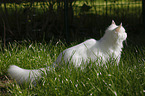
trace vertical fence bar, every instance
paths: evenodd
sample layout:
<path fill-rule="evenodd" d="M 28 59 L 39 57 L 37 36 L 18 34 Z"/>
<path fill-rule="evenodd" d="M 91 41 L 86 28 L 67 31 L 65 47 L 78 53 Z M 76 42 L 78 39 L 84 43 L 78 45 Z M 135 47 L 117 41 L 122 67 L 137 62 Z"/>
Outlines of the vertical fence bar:
<path fill-rule="evenodd" d="M 69 29 L 68 16 L 68 0 L 65 0 L 64 3 L 64 9 L 65 13 L 64 11 L 64 17 L 65 27 L 66 41 L 68 44 L 70 40 L 69 37 Z"/>
<path fill-rule="evenodd" d="M 107 13 L 108 9 L 108 5 L 107 7 L 108 1 L 106 0 L 106 18 L 108 15 L 108 11 Z"/>
<path fill-rule="evenodd" d="M 145 0 L 142 0 L 142 16 L 143 14 L 142 18 L 143 16 L 143 22 L 144 28 L 145 30 Z"/>

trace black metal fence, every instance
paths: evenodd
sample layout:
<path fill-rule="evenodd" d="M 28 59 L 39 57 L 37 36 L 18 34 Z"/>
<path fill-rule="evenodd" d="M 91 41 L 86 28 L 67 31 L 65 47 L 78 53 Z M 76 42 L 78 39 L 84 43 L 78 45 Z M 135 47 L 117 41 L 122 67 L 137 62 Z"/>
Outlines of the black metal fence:
<path fill-rule="evenodd" d="M 135 33 L 140 31 L 138 30 L 143 30 L 141 27 L 143 23 L 142 9 L 142 0 L 4 0 L 0 0 L 0 32 L 1 30 L 0 37 L 1 39 L 9 42 L 9 41 L 26 39 L 35 40 L 49 40 L 53 38 L 53 37 L 57 39 L 62 39 L 67 38 L 68 41 L 77 40 L 83 38 L 87 38 L 92 37 L 97 38 L 97 39 L 101 37 L 105 29 L 110 23 L 113 18 L 117 23 L 118 25 L 121 21 L 130 35 L 129 31 L 130 32 Z"/>

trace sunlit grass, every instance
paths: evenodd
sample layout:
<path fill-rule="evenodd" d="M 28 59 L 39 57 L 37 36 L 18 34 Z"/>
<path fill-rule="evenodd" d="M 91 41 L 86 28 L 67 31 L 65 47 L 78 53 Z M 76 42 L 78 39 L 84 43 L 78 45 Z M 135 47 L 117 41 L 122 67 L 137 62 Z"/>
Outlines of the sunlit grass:
<path fill-rule="evenodd" d="M 102 0 L 98 1 L 96 0 L 92 2 L 87 2 L 87 5 L 92 7 L 88 13 L 94 13 L 100 15 L 106 14 L 107 11 L 108 15 L 112 15 L 118 11 L 120 11 L 117 13 L 126 11 L 128 11 L 124 13 L 133 14 L 139 14 L 141 13 L 137 11 L 139 10 L 143 10 L 141 9 L 142 7 L 142 2 L 140 1 L 116 1 L 115 3 L 113 2 L 107 1 L 109 2 L 101 1 Z M 1 5 L 2 8 L 7 7 L 5 8 L 9 8 L 7 9 L 11 11 L 14 10 L 24 10 L 26 8 L 33 8 L 38 11 L 36 12 L 38 13 L 42 13 L 45 11 L 43 10 L 48 10 L 50 8 L 50 4 L 52 6 L 54 7 L 52 7 L 54 11 L 56 11 L 58 6 L 58 3 L 56 2 L 37 2 L 31 3 L 33 4 L 26 2 L 28 3 L 15 4 L 17 3 L 6 3 L 6 5 L 2 4 Z M 74 12 L 75 15 L 79 15 L 81 13 L 80 8 L 85 3 L 86 5 L 86 2 L 84 1 L 74 1 L 72 4 Z M 60 7 L 64 8 L 64 4 L 62 1 L 60 4 Z M 139 9 L 135 11 L 134 9 Z"/>
<path fill-rule="evenodd" d="M 0 51 L 0 77 L 5 77 L 0 80 L 3 81 L 1 82 L 6 81 L 8 82 L 2 83 L 6 85 L 2 88 L 5 90 L 0 93 L 7 95 L 18 96 L 23 95 L 21 96 L 36 95 L 40 96 L 44 95 L 46 96 L 51 95 L 55 96 L 56 95 L 64 96 L 69 95 L 75 96 L 78 95 L 82 96 L 83 95 L 87 96 L 90 95 L 103 96 L 101 95 L 112 96 L 120 96 L 124 95 L 129 96 L 143 96 L 145 93 L 145 67 L 144 63 L 145 59 L 145 47 L 129 47 L 124 49 L 122 53 L 122 57 L 119 66 L 116 66 L 115 62 L 108 62 L 106 65 L 102 66 L 96 66 L 94 63 L 90 62 L 90 64 L 83 70 L 82 70 L 78 68 L 76 69 L 73 65 L 68 67 L 66 63 L 65 66 L 60 67 L 62 68 L 58 68 L 54 71 L 50 72 L 49 71 L 47 76 L 43 76 L 43 77 L 36 87 L 33 87 L 29 85 L 21 86 L 19 85 L 15 82 L 13 80 L 9 81 L 10 78 L 5 78 L 6 77 L 8 76 L 7 73 L 8 66 L 14 64 L 20 67 L 28 69 L 36 69 L 48 66 L 52 64 L 55 60 L 61 51 L 62 51 L 68 47 L 60 41 L 55 44 L 51 43 L 52 42 L 48 43 L 28 42 L 25 41 L 21 43 L 21 44 L 17 42 L 7 45 L 10 47 L 7 47 L 4 51 Z M 71 45 L 72 46 L 75 44 Z"/>

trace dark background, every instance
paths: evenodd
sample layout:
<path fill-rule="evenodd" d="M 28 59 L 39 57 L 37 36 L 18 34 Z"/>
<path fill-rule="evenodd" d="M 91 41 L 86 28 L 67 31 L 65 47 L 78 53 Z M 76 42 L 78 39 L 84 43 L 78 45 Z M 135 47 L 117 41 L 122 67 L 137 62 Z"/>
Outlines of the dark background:
<path fill-rule="evenodd" d="M 128 35 L 128 39 L 127 40 L 128 44 L 135 45 L 144 45 L 145 43 L 144 18 L 144 13 L 145 14 L 143 10 L 145 9 L 144 4 L 144 0 L 88 0 L 35 0 L 0 0 L 0 43 L 3 45 L 8 44 L 6 43 L 16 41 L 20 42 L 24 40 L 38 41 L 40 42 L 54 40 L 54 42 L 60 40 L 64 42 L 68 42 L 69 43 L 78 41 L 79 42 L 80 42 L 86 39 L 91 38 L 100 39 L 104 33 L 105 29 L 110 25 L 112 20 L 115 20 L 116 24 L 118 25 L 122 22 L 125 28 Z"/>

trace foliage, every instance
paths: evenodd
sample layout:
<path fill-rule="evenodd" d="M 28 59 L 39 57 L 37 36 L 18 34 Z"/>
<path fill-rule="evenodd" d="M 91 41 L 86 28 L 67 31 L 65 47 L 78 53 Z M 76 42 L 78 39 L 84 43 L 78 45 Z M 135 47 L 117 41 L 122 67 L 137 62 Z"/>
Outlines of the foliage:
<path fill-rule="evenodd" d="M 64 3 L 59 1 L 60 0 L 55 0 L 51 2 L 53 0 L 48 0 L 48 2 L 38 2 L 40 1 L 34 2 L 36 0 L 33 0 L 33 2 L 13 3 L 1 3 L 0 10 L 0 31 L 1 31 L 0 35 L 0 39 L 4 40 L 7 42 L 5 43 L 11 42 L 15 40 L 20 41 L 25 39 L 42 41 L 44 40 L 47 41 L 51 40 L 52 37 L 54 37 L 58 40 L 59 39 L 64 40 L 66 36 L 66 33 L 64 29 L 65 25 L 64 24 Z M 123 22 L 123 26 L 127 26 L 127 31 L 130 32 L 134 33 L 139 32 L 143 32 L 138 30 L 142 29 L 139 27 L 142 26 L 142 22 L 141 1 L 139 2 L 131 2 L 119 1 L 115 3 L 111 2 L 106 3 L 104 0 L 99 1 L 97 0 L 73 0 L 73 2 L 69 2 L 68 14 L 69 20 L 69 37 L 71 41 L 73 41 L 86 38 L 97 36 L 97 38 L 100 38 L 100 35 L 104 33 L 100 33 L 99 34 L 100 30 L 104 32 L 104 31 L 111 21 L 113 19 L 118 23 Z M 82 5 L 85 5 L 89 8 L 87 9 Z M 91 32 L 92 34 L 89 33 Z M 5 36 L 3 35 L 6 34 Z"/>

